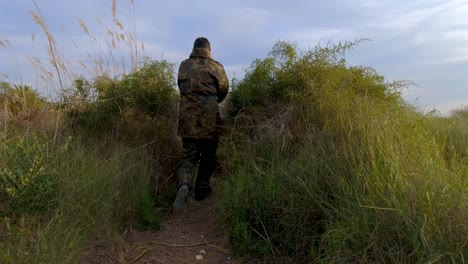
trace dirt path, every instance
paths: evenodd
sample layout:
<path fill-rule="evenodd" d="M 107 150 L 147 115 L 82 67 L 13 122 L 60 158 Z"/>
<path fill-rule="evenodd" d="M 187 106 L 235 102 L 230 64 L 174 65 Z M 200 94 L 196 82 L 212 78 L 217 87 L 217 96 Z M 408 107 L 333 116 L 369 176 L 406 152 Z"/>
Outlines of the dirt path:
<path fill-rule="evenodd" d="M 229 244 L 229 237 L 224 225 L 217 198 L 217 194 L 219 189 L 219 178 L 212 178 L 212 184 L 214 191 L 208 198 L 201 202 L 194 201 L 193 192 L 188 199 L 188 206 L 184 213 L 179 215 L 171 215 L 163 222 L 159 231 L 141 231 L 135 230 L 131 231 L 126 235 L 125 242 L 125 250 L 119 250 L 118 256 L 98 256 L 95 260 L 101 263 L 172 263 L 176 264 L 183 263 L 204 263 L 215 264 L 228 263 L 230 264 L 239 263 L 236 257 L 230 253 Z"/>

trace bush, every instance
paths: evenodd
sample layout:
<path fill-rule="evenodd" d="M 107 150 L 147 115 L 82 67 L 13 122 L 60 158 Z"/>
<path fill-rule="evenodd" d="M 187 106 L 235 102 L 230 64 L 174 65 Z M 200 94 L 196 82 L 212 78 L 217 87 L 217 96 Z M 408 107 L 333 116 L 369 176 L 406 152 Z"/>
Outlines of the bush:
<path fill-rule="evenodd" d="M 388 83 L 371 68 L 347 67 L 343 52 L 352 47 L 352 43 L 331 45 L 298 55 L 292 44 L 278 43 L 266 60 L 256 61 L 232 92 L 228 107 L 232 131 L 226 152 L 227 170 L 231 176 L 224 186 L 223 207 L 232 226 L 233 242 L 240 253 L 250 255 L 272 255 L 277 258 L 292 257 L 298 261 L 324 263 L 366 263 L 463 262 L 468 235 L 465 223 L 467 198 L 462 186 L 466 185 L 467 160 L 458 155 L 445 156 L 445 146 L 437 140 L 430 120 L 405 104 L 400 97 L 398 89 L 408 83 L 402 82 Z"/>
<path fill-rule="evenodd" d="M 154 132 L 155 127 L 160 128 L 156 124 L 165 124 L 167 128 L 172 129 L 170 122 L 174 122 L 174 113 L 176 106 L 177 95 L 175 86 L 173 65 L 165 61 L 155 61 L 145 60 L 141 68 L 134 72 L 126 75 L 119 79 L 113 79 L 103 76 L 97 78 L 93 81 L 82 79 L 75 80 L 72 95 L 68 96 L 66 100 L 70 106 L 66 108 L 68 118 L 73 129 L 87 134 L 96 136 L 101 134 L 134 138 L 132 131 L 125 133 L 125 127 L 134 121 L 144 123 L 140 127 L 149 129 Z"/>
<path fill-rule="evenodd" d="M 52 163 L 51 163 L 56 157 L 56 152 L 52 150 L 44 140 L 34 135 L 27 137 L 13 138 L 1 133 L 0 138 L 1 142 L 0 147 L 0 157 L 2 168 L 0 171 L 0 194 L 10 208 L 21 212 L 40 211 L 38 212 L 48 211 L 56 207 L 60 196 L 56 185 L 58 176 Z"/>
<path fill-rule="evenodd" d="M 311 110 L 320 110 L 313 108 L 318 106 L 323 94 L 329 93 L 352 98 L 354 97 L 365 98 L 369 97 L 384 100 L 395 105 L 401 101 L 399 89 L 406 84 L 403 82 L 385 83 L 384 77 L 379 75 L 371 68 L 358 66 L 354 67 L 347 67 L 344 57 L 345 52 L 351 49 L 362 41 L 347 42 L 336 45 L 331 44 L 324 48 L 318 46 L 314 49 L 300 54 L 294 44 L 283 42 L 276 43 L 268 58 L 261 60 L 257 58 L 247 71 L 244 79 L 237 83 L 230 95 L 228 109 L 229 117 L 235 117 L 241 111 L 257 112 L 278 104 L 285 105 L 293 104 L 299 107 L 305 106 Z M 342 98 L 332 97 L 334 101 Z"/>

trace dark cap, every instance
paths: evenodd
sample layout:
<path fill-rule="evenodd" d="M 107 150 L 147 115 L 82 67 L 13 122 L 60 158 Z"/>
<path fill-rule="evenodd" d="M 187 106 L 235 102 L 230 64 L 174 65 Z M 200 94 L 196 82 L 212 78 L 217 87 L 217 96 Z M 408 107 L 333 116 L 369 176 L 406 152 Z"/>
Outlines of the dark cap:
<path fill-rule="evenodd" d="M 206 48 L 211 49 L 209 40 L 203 37 L 200 37 L 196 39 L 194 43 L 194 48 L 193 46 L 194 50 L 196 48 Z"/>

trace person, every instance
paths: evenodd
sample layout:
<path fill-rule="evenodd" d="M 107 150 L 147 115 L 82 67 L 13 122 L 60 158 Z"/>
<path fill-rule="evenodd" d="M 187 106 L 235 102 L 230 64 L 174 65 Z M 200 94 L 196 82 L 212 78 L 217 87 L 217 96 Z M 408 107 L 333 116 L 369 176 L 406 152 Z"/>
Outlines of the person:
<path fill-rule="evenodd" d="M 195 40 L 190 57 L 181 63 L 178 74 L 178 85 L 180 92 L 178 134 L 182 138 L 183 152 L 177 165 L 176 174 L 178 185 L 177 193 L 173 205 L 173 213 L 180 213 L 185 209 L 189 192 L 194 189 L 196 201 L 203 201 L 212 191 L 210 184 L 210 179 L 217 165 L 216 153 L 221 129 L 221 119 L 218 104 L 224 100 L 228 92 L 229 84 L 223 65 L 212 59 L 210 41 L 204 37 L 200 37 Z"/>

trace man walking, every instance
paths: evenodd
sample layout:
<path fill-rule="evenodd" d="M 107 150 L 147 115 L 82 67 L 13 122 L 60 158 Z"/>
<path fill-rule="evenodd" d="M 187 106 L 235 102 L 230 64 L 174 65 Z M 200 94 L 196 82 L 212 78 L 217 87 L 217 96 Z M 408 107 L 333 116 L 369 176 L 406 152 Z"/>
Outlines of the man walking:
<path fill-rule="evenodd" d="M 181 63 L 178 74 L 178 85 L 180 94 L 178 134 L 182 137 L 183 147 L 183 154 L 177 165 L 176 175 L 178 182 L 178 190 L 173 205 L 173 213 L 181 213 L 186 207 L 186 202 L 190 190 L 195 189 L 195 198 L 198 202 L 203 200 L 211 193 L 212 189 L 209 182 L 217 163 L 216 151 L 221 130 L 221 120 L 218 105 L 227 95 L 229 84 L 223 65 L 212 59 L 210 42 L 204 36 L 195 40 L 192 53 L 189 58 Z"/>

